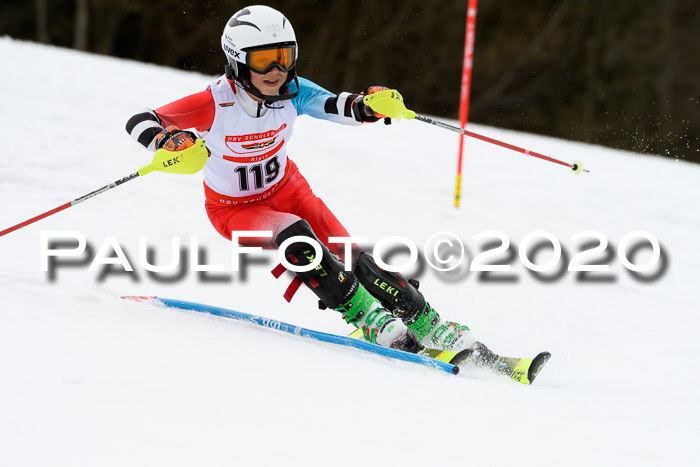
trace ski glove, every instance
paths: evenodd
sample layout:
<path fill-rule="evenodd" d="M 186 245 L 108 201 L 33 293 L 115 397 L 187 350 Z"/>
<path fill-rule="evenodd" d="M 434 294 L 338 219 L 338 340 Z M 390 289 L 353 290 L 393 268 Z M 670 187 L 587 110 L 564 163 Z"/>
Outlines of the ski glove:
<path fill-rule="evenodd" d="M 155 149 L 164 149 L 168 151 L 180 151 L 188 148 L 194 145 L 196 140 L 194 132 L 181 130 L 176 125 L 171 125 L 156 135 L 155 142 Z"/>
<path fill-rule="evenodd" d="M 387 87 L 381 86 L 369 86 L 362 91 L 361 95 L 356 98 L 353 102 L 353 107 L 357 107 L 357 113 L 360 115 L 363 122 L 375 122 L 381 119 L 384 119 L 384 123 L 388 125 L 391 124 L 391 119 L 384 115 L 375 112 L 363 102 L 363 97 L 370 94 L 388 89 Z"/>

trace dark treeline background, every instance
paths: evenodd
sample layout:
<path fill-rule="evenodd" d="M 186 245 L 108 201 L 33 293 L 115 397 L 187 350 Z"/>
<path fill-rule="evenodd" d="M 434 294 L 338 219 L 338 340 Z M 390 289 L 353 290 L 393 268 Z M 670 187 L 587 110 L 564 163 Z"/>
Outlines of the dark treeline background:
<path fill-rule="evenodd" d="M 532 0 L 528 2 L 481 0 L 478 8 L 470 121 L 700 162 L 700 9 L 697 0 Z M 410 107 L 419 112 L 456 119 L 458 110 L 467 0 L 403 0 L 399 1 L 341 0 L 271 0 L 265 3 L 282 11 L 294 26 L 300 49 L 299 73 L 333 91 L 358 91 L 374 83 L 400 89 Z M 249 2 L 207 0 L 31 0 L 5 3 L 0 9 L 0 34 L 212 74 L 223 73 L 225 58 L 220 48 L 220 35 L 228 18 Z"/>

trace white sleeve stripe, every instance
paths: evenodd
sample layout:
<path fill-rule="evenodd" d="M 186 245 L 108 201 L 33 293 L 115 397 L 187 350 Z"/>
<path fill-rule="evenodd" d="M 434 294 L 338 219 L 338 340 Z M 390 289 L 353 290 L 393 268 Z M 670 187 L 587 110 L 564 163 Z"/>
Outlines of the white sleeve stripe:
<path fill-rule="evenodd" d="M 149 128 L 155 127 L 159 128 L 159 132 L 163 127 L 156 122 L 150 120 L 146 120 L 139 123 L 135 126 L 131 132 L 131 136 L 136 140 L 143 132 Z"/>
<path fill-rule="evenodd" d="M 147 120 L 154 121 L 160 123 L 158 116 L 150 109 L 146 108 L 141 112 L 136 114 L 129 119 L 126 125 L 126 131 L 131 134 L 134 126 L 143 121 Z"/>
<path fill-rule="evenodd" d="M 352 117 L 352 114 L 348 115 L 346 112 L 347 107 L 346 105 L 347 101 L 351 94 L 347 92 L 341 92 L 338 96 L 336 104 L 337 112 L 338 110 L 338 115 L 348 117 Z"/>
<path fill-rule="evenodd" d="M 163 130 L 159 127 L 155 126 L 153 127 L 147 128 L 142 132 L 135 138 L 139 143 L 151 150 L 155 152 L 155 148 L 156 136 Z"/>
<path fill-rule="evenodd" d="M 143 146 L 153 151 L 155 150 L 155 136 L 163 130 L 157 115 L 153 110 L 147 108 L 130 118 L 126 125 L 126 130 L 134 140 Z"/>

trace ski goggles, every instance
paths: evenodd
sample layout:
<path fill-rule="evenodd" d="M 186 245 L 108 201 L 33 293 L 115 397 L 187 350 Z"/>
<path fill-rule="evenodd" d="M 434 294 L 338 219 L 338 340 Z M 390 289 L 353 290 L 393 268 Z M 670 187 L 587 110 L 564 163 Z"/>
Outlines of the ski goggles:
<path fill-rule="evenodd" d="M 246 65 L 253 71 L 260 74 L 265 74 L 275 67 L 284 72 L 290 72 L 295 65 L 297 51 L 296 44 L 292 43 L 280 44 L 276 46 L 265 46 L 258 48 L 254 48 L 244 51 L 237 48 L 233 47 L 222 36 L 222 45 L 224 50 L 229 58 Z"/>
<path fill-rule="evenodd" d="M 247 51 L 247 66 L 253 71 L 260 74 L 265 74 L 275 67 L 279 68 L 282 72 L 289 72 L 295 65 L 296 46 L 284 46 L 270 49 L 251 50 Z"/>

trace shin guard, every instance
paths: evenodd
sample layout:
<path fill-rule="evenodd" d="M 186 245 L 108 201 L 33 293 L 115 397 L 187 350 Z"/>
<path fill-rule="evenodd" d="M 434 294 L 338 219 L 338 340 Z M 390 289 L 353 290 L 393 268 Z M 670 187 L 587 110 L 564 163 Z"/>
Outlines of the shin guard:
<path fill-rule="evenodd" d="M 298 221 L 281 231 L 275 239 L 278 246 L 291 237 L 300 236 L 316 242 L 321 246 L 322 254 L 322 260 L 316 268 L 309 271 L 295 273 L 318 297 L 328 308 L 335 309 L 348 301 L 358 289 L 358 280 L 352 271 L 344 271 L 345 266 L 316 236 L 307 221 L 302 219 Z M 311 264 L 315 258 L 316 252 L 310 244 L 301 241 L 289 245 L 285 252 L 285 256 L 288 262 L 296 266 L 303 266 Z"/>
<path fill-rule="evenodd" d="M 371 256 L 363 252 L 359 255 L 355 268 L 356 275 L 361 283 L 372 295 L 378 299 L 383 306 L 401 318 L 404 323 L 409 326 L 414 323 L 422 316 L 430 313 L 431 308 L 422 295 L 414 286 L 403 278 L 400 274 L 395 272 L 385 271 L 378 267 Z"/>

